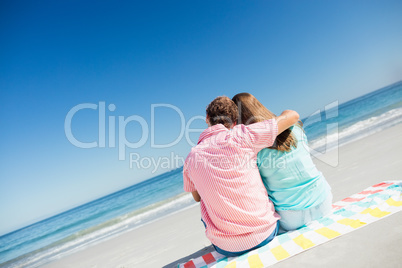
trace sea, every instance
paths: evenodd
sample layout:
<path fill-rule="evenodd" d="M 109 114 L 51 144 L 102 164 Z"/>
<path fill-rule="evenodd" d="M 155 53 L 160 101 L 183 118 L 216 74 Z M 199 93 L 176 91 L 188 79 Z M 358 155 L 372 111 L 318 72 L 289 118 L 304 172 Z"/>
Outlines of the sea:
<path fill-rule="evenodd" d="M 37 267 L 54 260 L 91 246 L 177 212 L 197 205 L 192 199 L 191 194 L 183 193 L 182 167 L 162 174 L 119 191 L 12 232 L 0 237 L 0 267 Z M 341 104 L 335 102 L 321 107 L 317 107 L 317 111 L 303 119 L 304 128 L 309 140 L 309 145 L 313 150 L 323 153 L 396 125 L 402 123 L 402 81 L 396 83 Z"/>

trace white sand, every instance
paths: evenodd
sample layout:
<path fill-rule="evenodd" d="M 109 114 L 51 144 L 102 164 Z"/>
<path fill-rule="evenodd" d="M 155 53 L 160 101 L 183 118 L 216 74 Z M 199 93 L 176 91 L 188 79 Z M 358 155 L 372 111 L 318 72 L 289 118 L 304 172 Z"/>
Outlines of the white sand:
<path fill-rule="evenodd" d="M 46 265 L 45 267 L 154 267 L 177 267 L 177 262 L 183 262 L 212 250 L 209 242 L 204 235 L 204 228 L 200 220 L 199 206 L 197 206 L 169 216 L 109 240 L 70 255 Z M 402 180 L 402 158 L 399 151 L 402 147 L 402 124 L 341 147 L 338 151 L 331 151 L 325 157 L 332 161 L 338 157 L 339 163 L 336 167 L 332 167 L 320 160 L 315 160 L 316 165 L 324 174 L 332 188 L 335 202 L 360 191 L 372 185 L 385 180 Z M 402 234 L 402 212 L 391 216 L 345 235 L 274 265 L 274 267 L 367 267 L 402 267 L 402 252 L 401 248 Z"/>

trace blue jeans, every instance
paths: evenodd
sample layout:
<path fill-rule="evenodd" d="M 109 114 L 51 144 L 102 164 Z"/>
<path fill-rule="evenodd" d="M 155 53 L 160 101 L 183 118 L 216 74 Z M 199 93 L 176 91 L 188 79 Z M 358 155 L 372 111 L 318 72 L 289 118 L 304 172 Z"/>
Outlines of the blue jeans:
<path fill-rule="evenodd" d="M 312 221 L 320 218 L 331 212 L 332 206 L 332 194 L 330 193 L 326 199 L 320 204 L 314 207 L 302 210 L 282 210 L 276 212 L 282 217 L 279 221 L 280 227 L 280 234 L 287 231 L 295 230 Z"/>
<path fill-rule="evenodd" d="M 274 238 L 277 234 L 279 229 L 279 222 L 277 222 L 275 230 L 273 231 L 269 237 L 256 246 L 250 249 L 242 251 L 236 252 L 232 252 L 226 251 L 220 248 L 213 244 L 212 244 L 216 251 L 219 253 L 228 257 L 233 257 L 243 255 L 243 254 L 255 249 L 259 248 L 267 244 L 274 239 Z M 205 222 L 201 219 L 205 227 L 207 227 L 206 226 Z"/>

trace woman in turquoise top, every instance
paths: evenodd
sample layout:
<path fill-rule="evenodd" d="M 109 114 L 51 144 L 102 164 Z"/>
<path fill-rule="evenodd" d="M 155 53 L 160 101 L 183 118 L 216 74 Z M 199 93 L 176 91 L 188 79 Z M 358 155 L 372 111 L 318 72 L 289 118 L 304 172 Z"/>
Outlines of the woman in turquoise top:
<path fill-rule="evenodd" d="M 264 184 L 267 190 L 270 199 L 273 203 L 277 212 L 281 217 L 280 223 L 281 229 L 285 231 L 297 229 L 309 222 L 320 218 L 331 211 L 332 203 L 332 198 L 331 189 L 321 172 L 318 171 L 312 160 L 308 149 L 307 138 L 302 128 L 302 123 L 300 122 L 277 136 L 274 146 L 262 150 L 258 153 L 257 164 Z M 239 93 L 231 99 L 238 105 L 239 111 L 239 123 L 250 124 L 277 117 L 265 107 L 252 95 L 248 93 Z"/>

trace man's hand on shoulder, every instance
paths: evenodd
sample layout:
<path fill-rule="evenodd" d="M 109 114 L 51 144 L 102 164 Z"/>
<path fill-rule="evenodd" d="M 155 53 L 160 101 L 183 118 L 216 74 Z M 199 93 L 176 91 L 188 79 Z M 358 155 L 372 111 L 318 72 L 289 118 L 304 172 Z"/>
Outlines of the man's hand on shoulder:
<path fill-rule="evenodd" d="M 296 111 L 290 110 L 284 110 L 281 115 L 275 118 L 277 122 L 278 128 L 278 135 L 296 123 L 299 119 L 299 115 Z"/>

